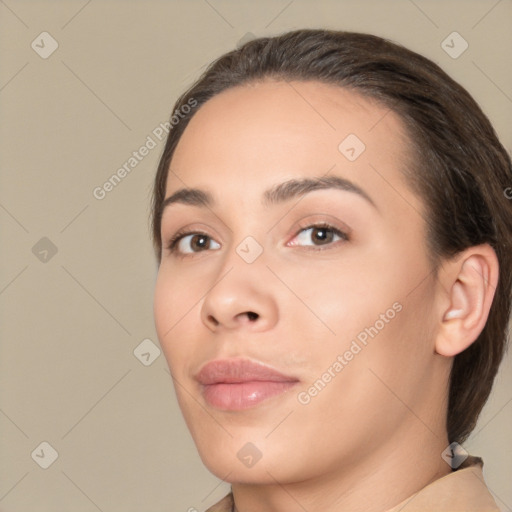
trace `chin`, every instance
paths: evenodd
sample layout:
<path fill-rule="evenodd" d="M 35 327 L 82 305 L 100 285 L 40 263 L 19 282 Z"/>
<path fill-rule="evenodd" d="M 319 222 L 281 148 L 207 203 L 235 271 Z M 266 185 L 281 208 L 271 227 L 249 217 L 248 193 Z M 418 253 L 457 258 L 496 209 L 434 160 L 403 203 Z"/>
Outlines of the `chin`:
<path fill-rule="evenodd" d="M 227 434 L 221 439 L 201 436 L 196 445 L 201 459 L 206 468 L 217 477 L 232 483 L 264 483 L 273 481 L 267 470 L 278 465 L 277 456 L 268 444 L 265 445 L 264 435 L 259 437 L 252 434 L 246 434 L 239 432 L 232 432 L 233 438 Z"/>
<path fill-rule="evenodd" d="M 304 461 L 308 459 L 305 453 L 300 453 L 291 446 L 286 444 L 285 440 L 276 438 L 272 444 L 263 434 L 259 437 L 254 435 L 250 436 L 238 435 L 228 440 L 212 442 L 203 438 L 203 443 L 196 445 L 203 464 L 210 472 L 220 479 L 230 483 L 263 485 L 274 484 L 278 481 L 283 484 L 293 483 L 311 477 L 318 469 L 313 460 L 305 468 Z M 247 441 L 248 437 L 254 441 Z"/>

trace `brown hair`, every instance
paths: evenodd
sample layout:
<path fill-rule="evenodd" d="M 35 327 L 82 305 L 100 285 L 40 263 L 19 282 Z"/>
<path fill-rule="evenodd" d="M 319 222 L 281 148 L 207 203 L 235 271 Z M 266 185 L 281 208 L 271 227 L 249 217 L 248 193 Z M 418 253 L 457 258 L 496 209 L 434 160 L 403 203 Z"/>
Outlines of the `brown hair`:
<path fill-rule="evenodd" d="M 512 184 L 512 163 L 488 119 L 466 90 L 430 60 L 397 44 L 373 35 L 329 30 L 306 29 L 288 32 L 278 36 L 255 39 L 220 57 L 210 65 L 202 75 L 177 101 L 173 110 L 179 112 L 192 99 L 197 101 L 197 107 L 188 111 L 170 130 L 155 178 L 152 207 L 152 234 L 157 260 L 161 259 L 162 246 L 160 225 L 168 171 L 175 148 L 194 113 L 211 97 L 229 88 L 266 79 L 316 81 L 340 86 L 376 100 L 399 115 L 405 124 L 416 156 L 413 166 L 404 172 L 411 187 L 423 199 L 427 213 L 429 255 L 436 271 L 442 258 L 450 258 L 468 247 L 488 243 L 495 250 L 500 266 L 500 275 L 495 296 L 486 325 L 477 340 L 467 349 L 454 358 L 450 381 L 447 427 L 449 441 L 463 442 L 474 428 L 479 415 L 489 395 L 507 344 L 507 328 L 511 310 L 512 286 L 512 201 L 507 199 L 505 192 Z"/>

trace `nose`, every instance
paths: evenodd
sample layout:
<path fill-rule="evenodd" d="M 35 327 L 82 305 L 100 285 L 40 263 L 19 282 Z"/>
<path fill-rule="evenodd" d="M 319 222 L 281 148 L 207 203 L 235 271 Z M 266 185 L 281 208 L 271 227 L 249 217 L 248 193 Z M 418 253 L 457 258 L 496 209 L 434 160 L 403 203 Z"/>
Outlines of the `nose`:
<path fill-rule="evenodd" d="M 201 309 L 201 320 L 208 329 L 214 332 L 229 330 L 244 329 L 256 332 L 260 332 L 270 329 L 277 323 L 278 311 L 275 294 L 268 285 L 270 273 L 262 262 L 248 264 L 242 260 L 235 254 L 235 258 L 230 258 L 229 265 L 224 266 L 222 275 L 209 290 L 204 299 Z"/>

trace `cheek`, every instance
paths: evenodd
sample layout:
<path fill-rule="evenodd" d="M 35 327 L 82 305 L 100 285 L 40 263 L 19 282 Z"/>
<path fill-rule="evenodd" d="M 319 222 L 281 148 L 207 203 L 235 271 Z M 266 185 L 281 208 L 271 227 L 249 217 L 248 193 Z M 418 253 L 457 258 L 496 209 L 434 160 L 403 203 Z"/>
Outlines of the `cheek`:
<path fill-rule="evenodd" d="M 338 348 L 342 347 L 344 342 L 355 336 L 366 327 L 372 325 L 399 299 L 399 295 L 395 292 L 397 288 L 387 269 L 380 272 L 374 261 L 367 264 L 363 259 L 344 258 L 338 262 L 330 262 L 322 267 L 309 267 L 306 276 L 302 268 L 282 271 L 284 281 L 293 283 L 293 291 L 301 300 L 292 300 L 290 307 L 296 319 L 299 314 L 311 326 L 316 326 L 319 335 L 323 335 L 328 344 Z"/>
<path fill-rule="evenodd" d="M 309 268 L 307 278 L 293 280 L 293 275 L 286 276 L 289 282 L 295 282 L 294 289 L 315 316 L 304 310 L 304 305 L 296 301 L 290 309 L 300 309 L 309 321 L 310 325 L 314 324 L 318 342 L 303 346 L 308 351 L 308 359 L 315 362 L 316 372 L 334 362 L 337 356 L 351 350 L 358 356 L 346 355 L 350 358 L 366 361 L 381 368 L 397 369 L 403 365 L 419 365 L 429 355 L 429 332 L 430 307 L 433 291 L 428 278 L 430 269 L 426 261 L 406 248 L 394 247 L 390 244 L 378 251 L 358 251 L 353 257 L 348 254 L 342 261 L 326 265 L 322 268 Z M 423 326 L 420 333 L 417 325 Z"/>
<path fill-rule="evenodd" d="M 153 309 L 155 325 L 160 343 L 164 343 L 166 331 L 170 329 L 172 325 L 172 313 L 175 301 L 169 285 L 167 284 L 167 280 L 163 274 L 162 269 L 160 269 L 158 274 L 154 291 Z"/>
<path fill-rule="evenodd" d="M 171 277 L 169 272 L 163 266 L 159 271 L 155 286 L 153 306 L 155 326 L 160 343 L 171 372 L 176 375 L 183 366 L 183 362 L 188 359 L 192 348 L 186 337 L 186 333 L 191 331 L 186 329 L 187 321 L 194 312 L 193 306 L 197 301 L 192 289 L 186 286 L 177 279 Z"/>
<path fill-rule="evenodd" d="M 344 332 L 341 343 L 343 352 L 339 350 L 333 352 L 342 354 L 346 363 L 338 383 L 340 392 L 350 389 L 351 397 L 345 397 L 349 408 L 355 413 L 367 407 L 375 413 L 379 410 L 391 425 L 408 412 L 400 403 L 414 403 L 425 391 L 425 384 L 431 370 L 433 359 L 433 336 L 431 326 L 432 285 L 430 281 L 426 281 L 411 292 L 411 285 L 405 281 L 387 289 L 375 290 L 374 296 L 367 303 L 357 304 L 354 300 L 350 306 L 357 321 L 346 321 L 350 327 L 349 331 Z M 340 330 L 345 327 L 338 323 Z"/>

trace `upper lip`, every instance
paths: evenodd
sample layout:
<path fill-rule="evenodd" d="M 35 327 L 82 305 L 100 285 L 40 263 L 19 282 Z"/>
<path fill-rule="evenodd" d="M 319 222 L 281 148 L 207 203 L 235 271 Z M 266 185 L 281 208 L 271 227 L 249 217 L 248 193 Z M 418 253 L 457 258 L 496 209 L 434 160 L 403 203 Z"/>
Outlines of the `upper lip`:
<path fill-rule="evenodd" d="M 257 363 L 246 359 L 230 359 L 225 360 L 214 360 L 206 363 L 196 375 L 196 379 L 203 385 L 207 385 L 219 383 L 237 383 L 253 381 L 295 382 L 299 380 L 292 376 L 285 375 L 272 368 L 261 363 Z"/>

